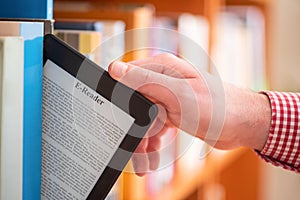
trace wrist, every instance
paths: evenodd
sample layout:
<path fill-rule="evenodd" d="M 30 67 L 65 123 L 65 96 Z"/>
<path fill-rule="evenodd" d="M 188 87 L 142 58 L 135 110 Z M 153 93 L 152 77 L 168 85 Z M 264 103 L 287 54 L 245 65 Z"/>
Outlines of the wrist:
<path fill-rule="evenodd" d="M 230 132 L 225 134 L 231 135 L 232 139 L 232 147 L 246 146 L 258 150 L 262 150 L 268 138 L 271 120 L 271 109 L 269 100 L 266 95 L 248 90 L 237 88 L 233 86 L 227 85 L 225 88 L 227 106 L 226 111 L 226 118 L 224 130 L 228 130 Z"/>
<path fill-rule="evenodd" d="M 255 113 L 258 113 L 254 116 L 254 120 L 252 121 L 253 125 L 253 129 L 249 129 L 252 131 L 248 133 L 250 137 L 252 135 L 251 139 L 245 142 L 245 146 L 247 146 L 257 150 L 260 151 L 263 149 L 268 138 L 271 124 L 271 107 L 269 99 L 267 96 L 261 93 L 255 93 L 254 95 L 255 103 Z"/>
<path fill-rule="evenodd" d="M 253 148 L 260 151 L 263 149 L 268 139 L 270 131 L 272 115 L 272 110 L 270 100 L 267 95 L 266 95 L 262 93 L 258 93 L 260 96 L 262 100 L 262 104 L 264 109 L 263 111 L 262 109 L 264 118 L 263 121 L 261 131 L 259 138 L 260 143 L 257 143 L 261 145 L 258 146 L 257 144 L 256 148 L 254 146 Z"/>

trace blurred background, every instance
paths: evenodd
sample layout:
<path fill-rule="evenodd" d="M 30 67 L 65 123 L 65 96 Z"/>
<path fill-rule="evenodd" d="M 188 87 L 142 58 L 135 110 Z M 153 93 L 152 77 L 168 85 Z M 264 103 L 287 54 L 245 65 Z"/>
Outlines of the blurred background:
<path fill-rule="evenodd" d="M 198 64 L 209 70 L 215 65 L 223 80 L 258 91 L 264 90 L 295 91 L 300 91 L 300 0 L 190 0 L 186 1 L 170 0 L 54 0 L 55 34 L 105 68 L 113 59 L 131 60 L 153 55 L 166 51 L 191 59 L 196 59 L 205 52 L 210 59 L 203 57 Z M 141 178 L 130 172 L 132 168 L 130 162 L 107 198 L 113 200 L 140 200 L 147 199 L 156 200 L 160 199 L 167 200 L 278 200 L 286 199 L 293 200 L 300 200 L 300 175 L 280 169 L 265 163 L 257 156 L 253 150 L 243 148 L 230 151 L 211 150 L 202 142 L 191 138 L 183 132 L 175 136 L 166 134 L 162 142 L 166 148 L 161 153 L 163 163 L 158 171 L 152 172 Z M 127 30 L 147 27 L 165 28 L 169 31 L 148 31 L 113 37 Z M 201 52 L 191 51 L 190 43 L 179 38 L 177 34 L 170 34 L 174 31 L 184 35 L 203 48 Z M 158 46 L 162 49 L 152 49 L 132 51 L 128 51 L 144 45 Z M 202 156 L 204 150 L 209 152 L 208 156 Z M 107 45 L 98 45 L 110 39 Z M 187 141 L 192 141 L 187 147 Z"/>

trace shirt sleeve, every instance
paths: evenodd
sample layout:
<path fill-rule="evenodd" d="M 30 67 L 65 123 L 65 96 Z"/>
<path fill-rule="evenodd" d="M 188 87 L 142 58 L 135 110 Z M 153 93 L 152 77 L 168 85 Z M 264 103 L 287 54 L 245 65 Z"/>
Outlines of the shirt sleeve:
<path fill-rule="evenodd" d="M 279 166 L 285 169 L 293 171 L 300 173 L 300 131 L 300 93 L 273 92 L 270 91 L 266 92 L 261 92 L 269 97 L 270 102 L 272 111 L 271 125 L 268 138 L 266 143 L 263 149 L 259 152 L 257 152 L 264 160 L 276 166 Z"/>

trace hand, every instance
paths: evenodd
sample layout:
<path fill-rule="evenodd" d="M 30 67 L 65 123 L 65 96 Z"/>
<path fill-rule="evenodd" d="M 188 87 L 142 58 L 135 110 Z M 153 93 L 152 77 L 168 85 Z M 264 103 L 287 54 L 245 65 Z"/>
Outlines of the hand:
<path fill-rule="evenodd" d="M 174 131 L 178 128 L 205 141 L 217 148 L 226 149 L 230 149 L 242 146 L 247 146 L 258 149 L 262 148 L 267 136 L 270 120 L 270 108 L 267 97 L 250 91 L 238 88 L 228 84 L 221 85 L 217 77 L 211 75 L 205 72 L 200 72 L 187 62 L 171 54 L 162 54 L 157 56 L 147 58 L 127 63 L 119 62 L 112 63 L 109 67 L 109 72 L 112 77 L 132 88 L 138 91 L 155 103 L 159 105 L 159 115 L 151 127 L 146 137 L 136 151 L 140 156 L 133 156 L 134 168 L 138 175 L 142 175 L 149 169 L 153 170 L 157 168 L 159 160 L 160 137 L 167 131 Z M 219 117 L 218 113 L 224 113 L 224 117 L 212 124 L 213 119 Z M 211 127 L 222 127 L 219 131 L 213 132 Z"/>

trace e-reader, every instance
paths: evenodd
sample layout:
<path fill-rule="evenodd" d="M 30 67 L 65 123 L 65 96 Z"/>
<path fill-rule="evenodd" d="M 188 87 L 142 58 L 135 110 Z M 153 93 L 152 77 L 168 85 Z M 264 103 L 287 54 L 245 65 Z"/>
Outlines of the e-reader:
<path fill-rule="evenodd" d="M 158 112 L 156 105 L 136 91 L 111 78 L 108 72 L 53 35 L 48 34 L 44 38 L 43 96 L 42 165 L 42 184 L 41 195 L 42 199 L 83 199 L 94 200 L 104 199 L 107 195 L 155 118 Z"/>

